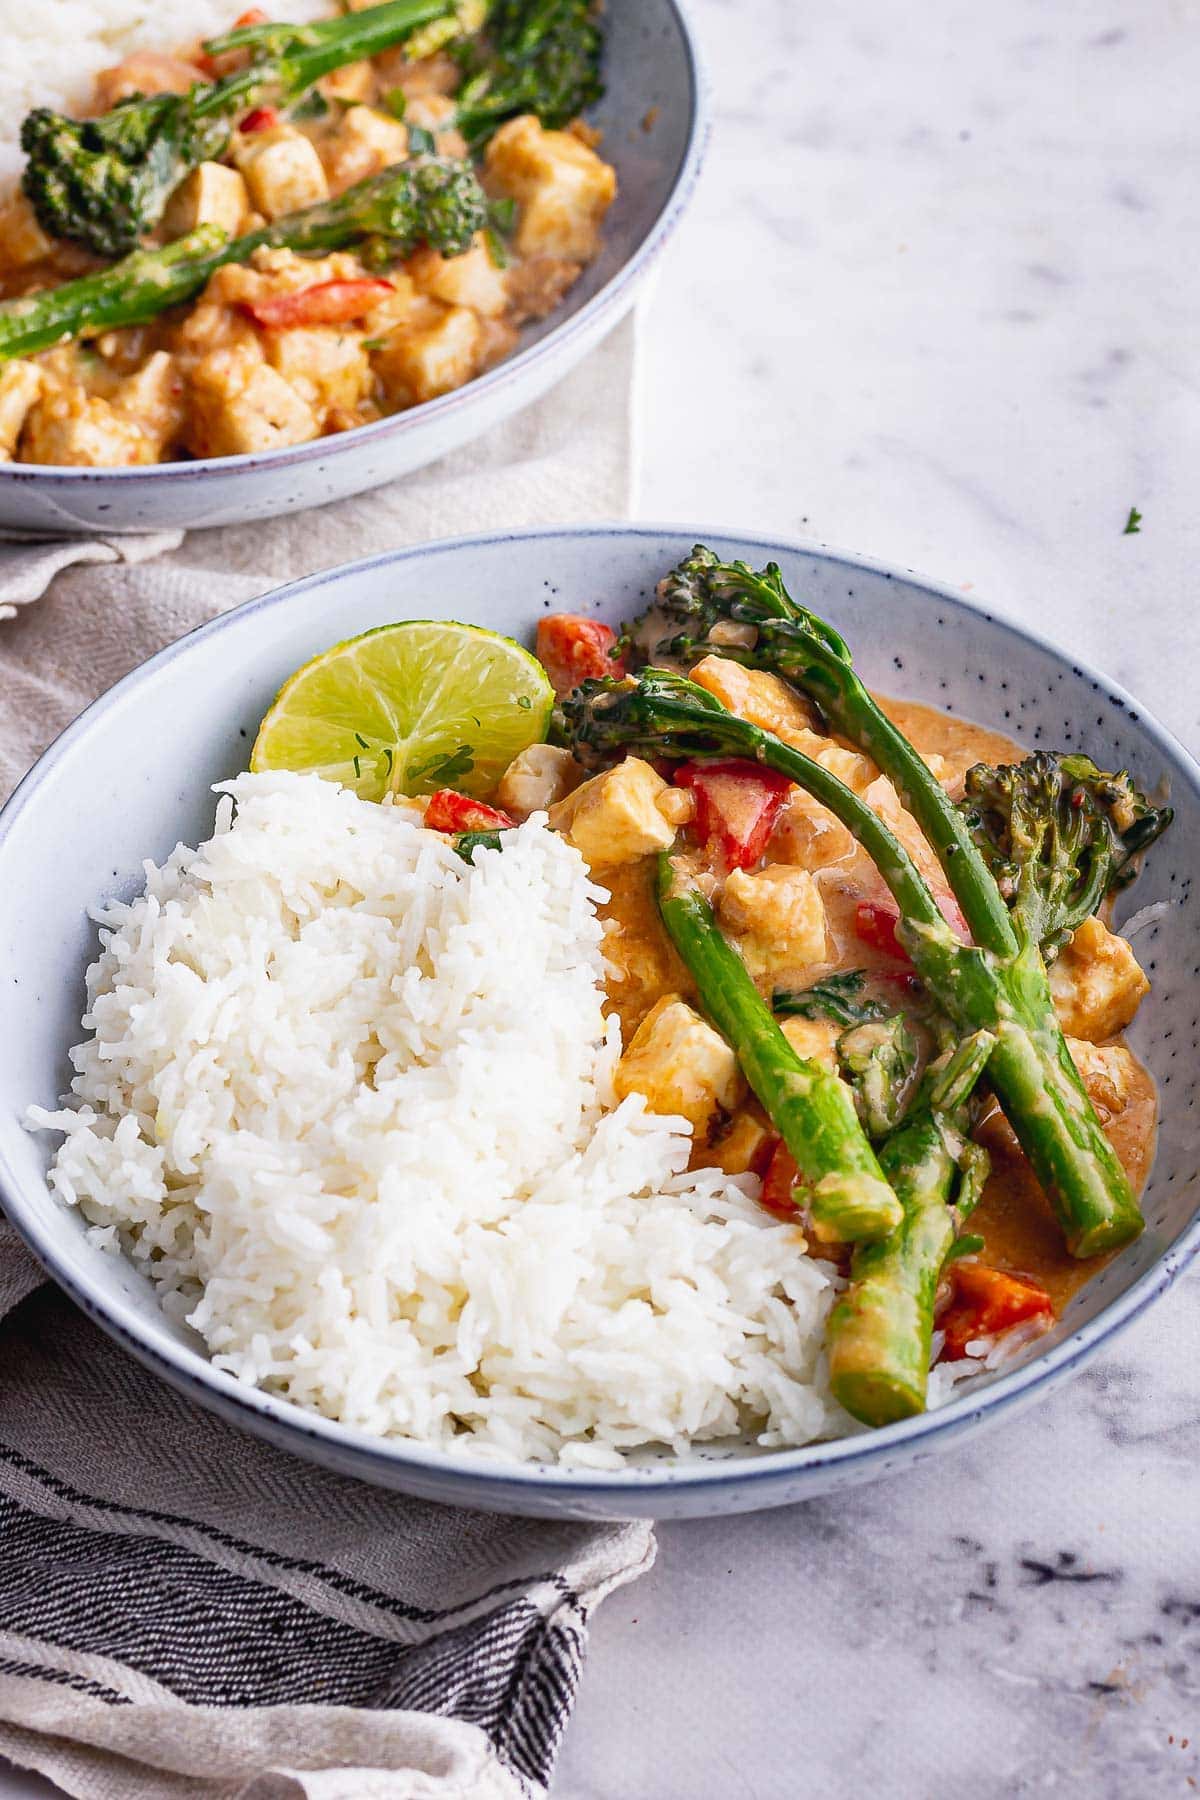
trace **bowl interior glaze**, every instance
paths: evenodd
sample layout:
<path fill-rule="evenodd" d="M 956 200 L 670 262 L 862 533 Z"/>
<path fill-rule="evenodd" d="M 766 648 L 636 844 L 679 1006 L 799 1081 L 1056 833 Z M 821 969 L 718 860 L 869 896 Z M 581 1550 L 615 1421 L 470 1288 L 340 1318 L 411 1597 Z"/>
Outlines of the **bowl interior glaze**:
<path fill-rule="evenodd" d="M 11 1217 L 57 1279 L 109 1331 L 164 1375 L 246 1427 L 349 1473 L 449 1501 L 522 1512 L 680 1516 L 776 1504 L 875 1476 L 926 1455 L 1058 1380 L 1165 1286 L 1197 1245 L 1197 1119 L 1189 1076 L 1200 1046 L 1191 899 L 1200 861 L 1200 777 L 1190 757 L 1121 690 L 1033 637 L 913 577 L 843 556 L 704 530 L 602 526 L 435 544 L 327 572 L 247 604 L 170 647 L 103 697 L 53 745 L 0 816 L 0 963 L 5 1029 L 0 1035 L 0 1189 Z M 214 807 L 209 785 L 243 768 L 260 717 L 284 678 L 318 649 L 371 626 L 410 616 L 468 619 L 528 639 L 545 610 L 590 611 L 614 621 L 637 606 L 665 570 L 699 538 L 756 563 L 777 556 L 791 587 L 845 632 L 869 683 L 1009 732 L 1028 746 L 1081 748 L 1106 767 L 1127 767 L 1150 790 L 1168 788 L 1178 819 L 1118 909 L 1118 920 L 1159 901 L 1166 906 L 1138 935 L 1137 948 L 1155 986 L 1129 1036 L 1160 1085 L 1163 1119 L 1145 1203 L 1147 1232 L 1086 1285 L 1054 1331 L 1008 1368 L 933 1415 L 831 1445 L 764 1454 L 745 1444 L 703 1448 L 686 1461 L 648 1455 L 620 1476 L 503 1468 L 366 1438 L 235 1383 L 208 1366 L 195 1338 L 165 1320 L 147 1283 L 129 1264 L 88 1246 L 79 1217 L 55 1204 L 45 1184 L 48 1140 L 24 1133 L 18 1119 L 28 1101 L 51 1105 L 68 1082 L 67 1048 L 79 1038 L 83 972 L 96 947 L 85 910 L 101 896 L 137 891 L 142 861 L 208 835 Z"/>

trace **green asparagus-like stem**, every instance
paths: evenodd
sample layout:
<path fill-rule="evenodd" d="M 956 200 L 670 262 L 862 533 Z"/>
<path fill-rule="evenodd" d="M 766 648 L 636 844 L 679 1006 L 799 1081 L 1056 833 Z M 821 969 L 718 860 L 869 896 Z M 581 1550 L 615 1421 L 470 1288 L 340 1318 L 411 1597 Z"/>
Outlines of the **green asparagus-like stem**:
<path fill-rule="evenodd" d="M 903 1207 L 903 1222 L 888 1240 L 856 1248 L 849 1285 L 835 1304 L 826 1325 L 826 1342 L 832 1391 L 845 1410 L 862 1423 L 879 1427 L 921 1412 L 925 1406 L 936 1293 L 943 1266 L 955 1239 L 956 1223 L 948 1202 L 956 1167 L 935 1112 L 921 1106 L 880 1151 L 880 1163 Z"/>
<path fill-rule="evenodd" d="M 944 919 L 922 874 L 880 816 L 860 797 L 823 766 L 766 731 L 730 713 L 702 689 L 671 671 L 646 667 L 635 680 L 590 684 L 594 691 L 564 703 L 564 724 L 585 755 L 609 752 L 617 745 L 655 755 L 739 755 L 753 758 L 790 778 L 824 804 L 868 851 L 903 914 L 897 934 L 940 1010 L 965 1032 L 990 1031 L 999 1039 L 988 1069 L 1000 1101 L 1056 1213 L 1071 1254 L 1084 1257 L 1128 1243 L 1143 1228 L 1142 1216 L 1126 1175 L 1107 1140 L 1059 1028 L 1040 951 L 1034 942 L 1017 947 L 1011 924 L 1006 926 L 1014 948 L 1010 954 L 961 943 Z M 996 888 L 985 864 L 980 879 Z"/>
<path fill-rule="evenodd" d="M 832 1389 L 839 1403 L 862 1423 L 878 1427 L 924 1411 L 937 1288 L 957 1232 L 979 1198 L 987 1168 L 987 1152 L 964 1137 L 970 1122 L 970 1100 L 997 1040 L 981 1032 L 965 1040 L 929 1070 L 907 1119 L 879 1150 L 880 1162 L 905 1211 L 901 1226 L 888 1240 L 856 1249 L 849 1284 L 831 1311 L 825 1334 Z M 958 1188 L 953 1211 L 950 1202 L 957 1179 Z"/>
<path fill-rule="evenodd" d="M 143 322 L 200 291 L 210 274 L 224 261 L 237 260 L 231 253 L 243 239 L 231 244 L 223 228 L 205 224 L 160 250 L 137 250 L 111 267 L 66 283 L 0 304 L 0 361 L 33 354 L 74 337 Z"/>
<path fill-rule="evenodd" d="M 317 255 L 369 238 L 387 239 L 400 255 L 420 240 L 430 218 L 446 236 L 439 246 L 448 255 L 466 248 L 486 214 L 486 201 L 467 162 L 433 158 L 391 167 L 356 184 L 336 198 L 300 210 L 233 240 L 217 225 L 204 225 L 161 249 L 137 251 L 97 273 L 0 304 L 0 361 L 35 353 L 73 338 L 144 322 L 200 293 L 213 273 L 225 263 L 246 262 L 260 247 L 288 248 L 302 255 Z"/>
<path fill-rule="evenodd" d="M 751 726 L 759 759 L 808 790 L 842 821 L 868 850 L 904 914 L 897 931 L 920 976 L 946 1014 L 969 1031 L 995 1031 L 998 1041 L 988 1063 L 989 1080 L 1054 1210 L 1071 1255 L 1084 1258 L 1120 1247 L 1140 1234 L 1144 1221 L 1127 1175 L 1105 1135 L 1059 1027 L 1038 946 L 1029 943 L 1005 961 L 983 949 L 962 945 L 946 924 L 918 869 L 872 808 L 827 771 L 771 735 Z"/>
<path fill-rule="evenodd" d="M 658 903 L 666 930 L 696 983 L 702 1004 L 737 1055 L 746 1079 L 780 1132 L 808 1188 L 810 1216 L 817 1234 L 852 1243 L 884 1237 L 898 1226 L 903 1213 L 861 1128 L 850 1091 L 834 1072 L 798 1056 L 774 1020 L 739 956 L 720 932 L 706 898 L 679 877 L 668 855 L 659 858 Z"/>

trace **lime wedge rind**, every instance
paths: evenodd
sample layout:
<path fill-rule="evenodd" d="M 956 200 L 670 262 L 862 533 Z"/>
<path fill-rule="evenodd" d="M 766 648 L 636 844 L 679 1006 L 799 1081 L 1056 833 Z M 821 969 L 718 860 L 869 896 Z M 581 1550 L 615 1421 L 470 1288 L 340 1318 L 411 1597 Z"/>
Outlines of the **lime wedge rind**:
<path fill-rule="evenodd" d="M 362 798 L 381 800 L 387 792 L 417 794 L 448 784 L 477 797 L 489 793 L 515 754 L 547 736 L 554 695 L 540 663 L 518 643 L 484 628 L 455 621 L 408 620 L 375 628 L 337 644 L 310 660 L 284 683 L 262 723 L 249 760 L 253 771 L 286 769 L 316 773 L 355 788 Z"/>

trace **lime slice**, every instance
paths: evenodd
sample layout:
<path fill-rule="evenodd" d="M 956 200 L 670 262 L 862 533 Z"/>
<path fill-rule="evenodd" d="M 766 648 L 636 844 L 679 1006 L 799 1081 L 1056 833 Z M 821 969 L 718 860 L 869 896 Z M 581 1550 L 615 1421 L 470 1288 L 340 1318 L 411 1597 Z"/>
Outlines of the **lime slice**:
<path fill-rule="evenodd" d="M 285 770 L 316 773 L 355 789 L 361 798 L 379 802 L 389 792 L 416 796 L 448 785 L 475 797 L 489 793 L 515 754 L 546 737 L 554 698 L 551 684 L 537 659 L 512 640 L 481 628 L 454 622 L 411 620 L 370 630 L 315 657 L 288 680 L 263 720 L 250 759 L 251 771 Z"/>

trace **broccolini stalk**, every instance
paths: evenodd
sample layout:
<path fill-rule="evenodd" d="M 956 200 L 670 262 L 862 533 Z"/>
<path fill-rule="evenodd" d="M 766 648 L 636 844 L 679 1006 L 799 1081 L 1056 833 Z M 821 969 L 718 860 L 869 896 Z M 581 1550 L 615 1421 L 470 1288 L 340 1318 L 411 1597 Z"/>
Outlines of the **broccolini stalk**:
<path fill-rule="evenodd" d="M 248 27 L 205 44 L 210 53 L 246 46 L 261 53 L 250 66 L 213 84 L 198 83 L 186 94 L 133 95 L 97 119 L 75 120 L 42 107 L 28 114 L 22 127 L 21 144 L 28 158 L 22 184 L 44 230 L 52 236 L 78 241 L 103 257 L 129 253 L 160 221 L 172 191 L 193 167 L 223 154 L 238 116 L 267 97 L 285 105 L 334 68 L 368 57 L 408 37 L 421 26 L 456 14 L 455 0 L 390 0 L 365 11 L 304 26 L 273 23 Z"/>
<path fill-rule="evenodd" d="M 468 161 L 430 158 L 393 166 L 356 184 L 337 197 L 285 216 L 232 241 L 216 226 L 203 226 L 160 250 L 139 250 L 103 271 L 0 304 L 0 360 L 29 355 L 72 338 L 145 321 L 200 292 L 216 269 L 229 262 L 244 262 L 260 247 L 287 248 L 303 255 L 319 255 L 366 239 L 387 241 L 398 260 L 424 241 L 449 256 L 465 253 L 487 218 L 487 200 Z"/>
<path fill-rule="evenodd" d="M 659 586 L 656 604 L 626 632 L 627 642 L 648 661 L 658 657 L 690 663 L 712 653 L 777 674 L 808 694 L 832 728 L 862 749 L 892 781 L 940 860 L 976 943 L 1000 956 L 1014 956 L 1018 946 L 1008 909 L 964 818 L 912 745 L 882 711 L 853 669 L 850 650 L 835 629 L 791 599 L 776 563 L 759 573 L 740 561 L 724 565 L 712 551 L 699 545 Z M 709 632 L 716 624 L 747 627 L 753 643 L 726 642 L 727 631 L 710 641 Z"/>
<path fill-rule="evenodd" d="M 1144 1224 L 1128 1179 L 1105 1135 L 1058 1026 L 1037 944 L 1025 942 L 1008 957 L 962 943 L 946 922 L 926 882 L 902 845 L 868 804 L 821 765 L 771 734 L 728 712 L 707 691 L 669 670 L 644 669 L 637 678 L 587 682 L 561 703 L 561 722 L 567 740 L 583 759 L 601 760 L 629 747 L 654 757 L 748 756 L 789 777 L 827 807 L 867 850 L 901 909 L 898 936 L 941 1011 L 965 1031 L 990 1030 L 997 1039 L 987 1068 L 990 1082 L 1055 1211 L 1070 1253 L 1083 1258 L 1128 1243 Z M 1012 925 L 991 876 L 980 859 L 980 870 Z"/>
<path fill-rule="evenodd" d="M 869 1137 L 875 1142 L 897 1130 L 920 1079 L 922 1058 L 921 1045 L 904 1013 L 897 1013 L 884 1020 L 860 1022 L 844 1031 L 838 1039 L 837 1051 L 844 1075 L 854 1090 L 859 1114 Z"/>
<path fill-rule="evenodd" d="M 937 1106 L 939 1077 L 944 1081 L 948 1058 L 928 1072 L 907 1119 L 879 1150 L 880 1163 L 903 1207 L 904 1217 L 896 1232 L 885 1241 L 856 1248 L 849 1284 L 832 1308 L 825 1330 L 832 1391 L 840 1404 L 860 1422 L 878 1427 L 924 1411 L 937 1289 L 958 1231 L 978 1199 L 987 1165 L 986 1151 L 967 1140 L 971 1089 L 986 1065 L 994 1040 L 983 1034 L 965 1041 L 970 1053 L 960 1061 L 949 1110 Z M 957 1204 L 950 1202 L 957 1181 Z"/>
<path fill-rule="evenodd" d="M 659 858 L 658 905 L 667 932 L 696 983 L 702 1005 L 737 1055 L 745 1077 L 780 1132 L 807 1185 L 810 1216 L 817 1235 L 849 1242 L 877 1239 L 894 1230 L 902 1218 L 901 1206 L 885 1180 L 860 1124 L 849 1089 L 832 1071 L 797 1056 L 762 1000 L 742 960 L 720 932 L 708 902 L 663 853 Z"/>

